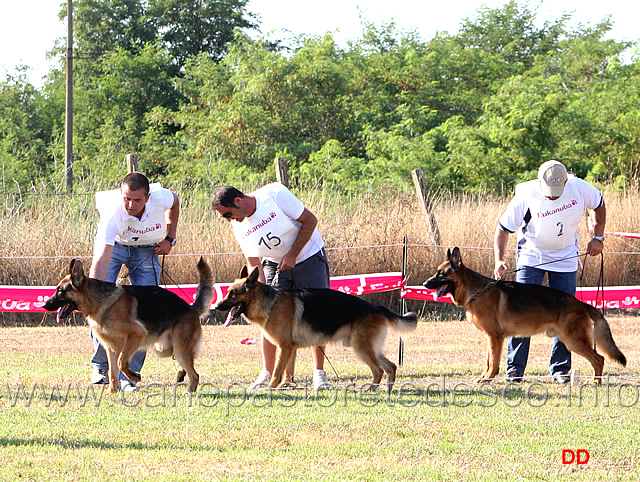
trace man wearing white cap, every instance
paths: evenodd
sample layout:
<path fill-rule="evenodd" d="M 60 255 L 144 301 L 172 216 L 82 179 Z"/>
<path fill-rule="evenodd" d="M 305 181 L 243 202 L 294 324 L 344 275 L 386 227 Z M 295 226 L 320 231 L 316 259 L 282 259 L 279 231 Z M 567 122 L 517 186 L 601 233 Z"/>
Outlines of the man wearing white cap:
<path fill-rule="evenodd" d="M 602 193 L 588 183 L 567 173 L 565 166 L 558 161 L 550 160 L 540 166 L 537 179 L 516 185 L 514 197 L 499 220 L 494 239 L 495 277 L 500 280 L 509 269 L 505 259 L 505 252 L 509 234 L 517 232 L 516 271 L 516 282 L 542 284 L 546 272 L 550 287 L 564 291 L 575 296 L 579 258 L 579 227 L 586 210 L 593 210 L 595 214 L 595 223 L 593 227 L 593 236 L 587 245 L 586 252 L 594 257 L 603 251 L 606 210 Z M 527 362 L 530 339 L 513 337 L 508 340 L 507 355 L 507 380 L 521 382 Z M 553 341 L 553 345 L 549 368 L 554 381 L 568 383 L 571 364 L 571 353 L 557 337 Z"/>

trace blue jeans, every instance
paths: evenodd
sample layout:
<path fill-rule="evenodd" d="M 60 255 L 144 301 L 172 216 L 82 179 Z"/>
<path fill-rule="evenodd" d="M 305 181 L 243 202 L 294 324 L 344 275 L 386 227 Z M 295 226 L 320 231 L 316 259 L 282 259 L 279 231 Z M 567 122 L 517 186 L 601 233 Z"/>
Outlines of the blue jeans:
<path fill-rule="evenodd" d="M 158 257 L 153 251 L 153 247 L 128 247 L 116 244 L 108 267 L 107 281 L 112 283 L 116 281 L 122 265 L 127 268 L 130 281 L 132 285 L 159 285 L 161 272 Z M 94 351 L 91 361 L 92 366 L 96 369 L 108 371 L 108 362 L 106 350 L 90 330 Z M 138 350 L 130 360 L 130 369 L 135 373 L 140 373 L 146 356 L 146 350 Z M 121 381 L 129 379 L 120 371 L 119 377 Z"/>
<path fill-rule="evenodd" d="M 549 287 L 560 290 L 575 296 L 577 281 L 577 271 L 571 272 L 553 272 L 531 267 L 520 267 L 515 276 L 517 282 L 542 285 L 545 273 L 548 275 Z M 523 376 L 527 363 L 530 344 L 530 338 L 511 337 L 508 341 L 507 348 L 507 373 L 516 372 Z M 571 353 L 558 338 L 554 336 L 551 355 L 549 363 L 550 374 L 561 373 L 567 374 L 571 367 Z"/>

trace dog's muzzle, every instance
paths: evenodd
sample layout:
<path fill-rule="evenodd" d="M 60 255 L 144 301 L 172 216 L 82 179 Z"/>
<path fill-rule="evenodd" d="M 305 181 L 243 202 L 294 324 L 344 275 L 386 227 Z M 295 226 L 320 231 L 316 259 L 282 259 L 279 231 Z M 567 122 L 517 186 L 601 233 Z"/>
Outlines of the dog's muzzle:
<path fill-rule="evenodd" d="M 426 288 L 436 290 L 436 298 L 440 298 L 444 296 L 449 293 L 453 293 L 455 287 L 453 283 L 446 281 L 438 280 L 437 277 L 431 277 L 423 283 Z"/>
<path fill-rule="evenodd" d="M 72 301 L 62 300 L 58 300 L 52 297 L 48 299 L 43 306 L 44 309 L 48 311 L 57 311 L 56 319 L 58 323 L 61 323 L 62 321 L 70 316 L 72 312 L 78 310 L 78 307 L 76 303 Z"/>
<path fill-rule="evenodd" d="M 234 305 L 227 309 L 224 300 L 214 306 L 214 309 L 221 311 L 229 311 L 223 326 L 226 327 L 230 326 L 235 320 L 241 316 L 245 309 L 245 304 L 241 303 Z"/>

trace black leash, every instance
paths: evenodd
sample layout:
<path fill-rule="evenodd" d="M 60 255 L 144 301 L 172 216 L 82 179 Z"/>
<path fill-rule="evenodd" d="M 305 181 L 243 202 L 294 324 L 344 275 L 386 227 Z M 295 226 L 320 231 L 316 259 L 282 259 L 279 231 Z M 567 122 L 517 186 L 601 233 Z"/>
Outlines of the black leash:
<path fill-rule="evenodd" d="M 509 271 L 506 273 L 515 273 L 523 269 L 528 268 L 538 268 L 538 267 L 557 262 L 571 259 L 578 258 L 584 256 L 585 258 L 589 254 L 585 252 L 585 253 L 558 259 L 556 259 L 536 265 L 518 268 L 514 270 Z"/>
<path fill-rule="evenodd" d="M 604 294 L 604 259 L 602 251 L 600 254 L 600 266 L 598 278 L 596 294 L 595 303 L 596 310 L 598 305 L 600 295 L 602 295 L 602 306 L 600 311 L 604 314 L 605 303 Z M 580 277 L 581 287 L 584 276 L 584 271 L 586 267 L 586 257 L 585 260 Z"/>
<path fill-rule="evenodd" d="M 131 269 L 127 268 L 127 273 L 121 277 L 119 278 L 120 282 L 121 283 L 124 278 L 128 277 L 130 273 L 134 271 L 150 258 L 154 253 L 153 254 L 153 251 L 139 263 Z M 155 270 L 155 265 L 153 265 L 154 267 L 154 272 Z M 115 283 L 118 284 L 120 283 Z"/>
<path fill-rule="evenodd" d="M 184 296 L 188 298 L 188 295 L 184 291 L 170 275 L 165 268 L 165 261 L 166 255 L 162 255 L 162 260 L 160 266 L 160 273 L 161 277 L 164 277 L 164 283 L 159 283 L 165 285 L 165 288 L 169 284 L 176 286 Z M 152 252 L 135 266 L 127 271 L 127 272 L 124 276 L 120 277 L 120 281 L 129 276 L 130 273 L 134 271 L 138 268 L 151 257 L 156 253 Z M 155 274 L 156 264 L 152 262 L 153 269 Z M 167 283 L 167 279 L 168 279 L 170 283 Z"/>
<path fill-rule="evenodd" d="M 600 295 L 602 295 L 602 306 L 601 310 L 604 315 L 604 257 L 602 251 L 600 254 L 600 267 L 597 285 L 595 307 L 597 308 Z M 584 276 L 584 272 L 588 253 L 586 253 L 559 259 L 557 259 L 529 267 L 535 268 L 560 261 L 576 258 L 583 257 L 585 258 L 582 264 L 582 269 L 580 277 L 581 287 Z M 514 273 L 526 267 L 522 267 L 514 270 L 508 271 L 508 273 Z"/>

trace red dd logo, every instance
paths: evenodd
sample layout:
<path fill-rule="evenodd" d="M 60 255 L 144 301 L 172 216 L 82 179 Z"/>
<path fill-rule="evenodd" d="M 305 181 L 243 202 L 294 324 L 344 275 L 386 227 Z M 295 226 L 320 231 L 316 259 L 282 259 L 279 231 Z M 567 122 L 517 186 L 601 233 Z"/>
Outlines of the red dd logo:
<path fill-rule="evenodd" d="M 570 464 L 575 463 L 579 465 L 587 464 L 589 460 L 590 456 L 588 450 L 583 449 L 579 449 L 575 452 L 570 449 L 562 449 L 562 464 Z"/>

